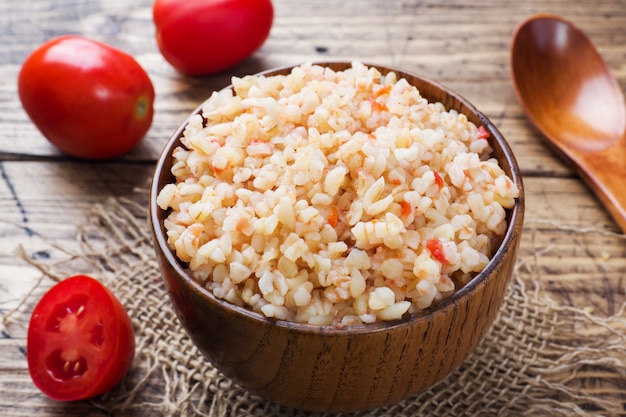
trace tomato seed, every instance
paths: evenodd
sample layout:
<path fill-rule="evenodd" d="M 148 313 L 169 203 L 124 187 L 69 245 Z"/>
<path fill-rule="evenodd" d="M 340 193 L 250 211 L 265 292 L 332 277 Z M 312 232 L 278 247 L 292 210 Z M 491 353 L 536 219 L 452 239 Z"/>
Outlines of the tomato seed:
<path fill-rule="evenodd" d="M 79 355 L 74 359 L 65 360 L 63 350 L 57 349 L 46 358 L 46 363 L 47 369 L 51 376 L 60 381 L 66 381 L 84 374 L 87 370 L 88 366 L 85 357 Z"/>

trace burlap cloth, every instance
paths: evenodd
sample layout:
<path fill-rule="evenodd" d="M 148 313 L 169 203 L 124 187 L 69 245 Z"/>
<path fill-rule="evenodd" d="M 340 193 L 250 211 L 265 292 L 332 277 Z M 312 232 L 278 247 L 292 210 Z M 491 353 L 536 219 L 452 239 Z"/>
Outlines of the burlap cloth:
<path fill-rule="evenodd" d="M 626 415 L 626 306 L 612 317 L 597 317 L 586 311 L 557 305 L 543 293 L 533 260 L 541 253 L 519 260 L 511 287 L 494 326 L 472 356 L 456 371 L 427 392 L 395 405 L 354 415 L 359 416 L 392 416 L 547 415 Z M 39 295 L 56 280 L 84 271 L 102 280 L 114 291 L 128 310 L 136 329 L 137 353 L 133 367 L 120 386 L 103 396 L 90 401 L 92 406 L 113 416 L 305 416 L 312 414 L 287 409 L 261 400 L 234 384 L 204 360 L 178 324 L 158 272 L 147 217 L 147 195 L 134 200 L 114 200 L 94 207 L 86 217 L 89 221 L 77 228 L 77 244 L 72 249 L 47 242 L 53 250 L 63 254 L 62 261 L 35 259 L 22 251 L 21 256 L 43 272 L 41 280 L 24 302 L 3 321 L 9 335 L 13 326 L 26 323 L 31 310 Z"/>

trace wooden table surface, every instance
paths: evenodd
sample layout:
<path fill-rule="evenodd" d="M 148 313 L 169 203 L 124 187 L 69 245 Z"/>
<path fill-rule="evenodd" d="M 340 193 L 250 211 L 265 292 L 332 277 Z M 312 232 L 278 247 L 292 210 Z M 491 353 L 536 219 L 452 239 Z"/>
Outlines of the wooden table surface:
<path fill-rule="evenodd" d="M 155 44 L 150 0 L 0 0 L 0 246 L 0 314 L 14 308 L 42 274 L 15 254 L 15 248 L 20 244 L 31 257 L 50 242 L 71 244 L 88 208 L 113 196 L 135 198 L 137 187 L 146 187 L 162 146 L 187 115 L 215 89 L 228 85 L 230 77 L 288 64 L 326 60 L 358 60 L 392 65 L 429 77 L 458 91 L 490 118 L 509 141 L 518 158 L 525 180 L 527 202 L 525 231 L 519 258 L 529 258 L 540 252 L 534 261 L 544 289 L 561 305 L 592 308 L 595 315 L 613 315 L 626 300 L 626 244 L 617 227 L 585 185 L 545 145 L 541 136 L 529 125 L 514 94 L 509 72 L 509 48 L 513 30 L 525 17 L 538 12 L 556 13 L 573 21 L 590 36 L 625 90 L 626 86 L 626 8 L 623 0 L 341 0 L 274 0 L 275 20 L 269 39 L 251 59 L 219 76 L 193 79 L 178 74 L 163 60 Z M 21 63 L 38 45 L 54 36 L 74 32 L 108 43 L 133 54 L 150 75 L 157 93 L 155 121 L 141 145 L 121 159 L 102 163 L 86 163 L 66 157 L 49 144 L 29 121 L 18 100 L 16 82 Z M 30 384 L 23 355 L 15 351 L 16 342 L 0 339 L 0 409 L 5 416 L 32 415 L 14 401 Z"/>

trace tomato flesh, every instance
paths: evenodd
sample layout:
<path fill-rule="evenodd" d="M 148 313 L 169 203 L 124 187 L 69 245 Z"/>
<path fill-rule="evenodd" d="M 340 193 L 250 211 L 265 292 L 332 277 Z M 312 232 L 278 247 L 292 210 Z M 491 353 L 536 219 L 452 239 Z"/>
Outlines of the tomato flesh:
<path fill-rule="evenodd" d="M 135 352 L 134 332 L 130 318 L 118 299 L 98 281 L 88 276 L 80 275 L 62 281 L 50 289 L 42 298 L 33 311 L 29 324 L 27 340 L 27 356 L 30 375 L 35 385 L 45 394 L 55 400 L 70 401 L 88 398 L 104 393 L 118 384 L 130 368 Z"/>
<path fill-rule="evenodd" d="M 153 84 L 147 74 L 132 56 L 105 44 L 78 36 L 68 35 L 50 40 L 35 50 L 23 63 L 18 78 L 18 91 L 22 106 L 33 123 L 48 140 L 63 152 L 82 159 L 99 160 L 115 158 L 133 149 L 145 135 L 151 126 L 154 112 L 153 104 L 155 96 Z"/>
<path fill-rule="evenodd" d="M 269 35 L 273 21 L 274 12 L 271 0 L 155 0 L 153 7 L 153 20 L 156 27 L 155 35 L 159 49 L 163 56 L 174 68 L 187 75 L 198 76 L 208 75 L 220 72 L 235 66 L 249 56 L 263 44 Z"/>
<path fill-rule="evenodd" d="M 434 258 L 442 264 L 447 265 L 448 261 L 445 256 L 445 253 L 442 242 L 438 239 L 430 239 L 426 241 L 426 246 L 428 250 Z"/>
<path fill-rule="evenodd" d="M 435 171 L 433 171 L 435 183 L 438 187 L 440 189 L 442 189 L 444 185 L 444 183 L 443 179 L 439 173 Z"/>

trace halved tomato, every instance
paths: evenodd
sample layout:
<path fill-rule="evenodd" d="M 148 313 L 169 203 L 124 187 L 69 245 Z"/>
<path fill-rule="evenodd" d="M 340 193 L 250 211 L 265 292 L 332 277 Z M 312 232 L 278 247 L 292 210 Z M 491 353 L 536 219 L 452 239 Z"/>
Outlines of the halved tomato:
<path fill-rule="evenodd" d="M 88 398 L 104 393 L 119 383 L 131 366 L 135 352 L 135 337 L 130 317 L 120 302 L 111 291 L 96 279 L 83 275 L 78 275 L 61 281 L 46 292 L 34 309 L 29 324 L 27 338 L 27 356 L 29 371 L 34 384 L 45 394 L 55 400 L 70 401 Z"/>

